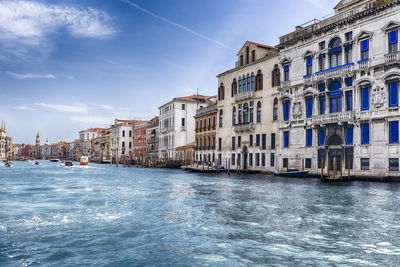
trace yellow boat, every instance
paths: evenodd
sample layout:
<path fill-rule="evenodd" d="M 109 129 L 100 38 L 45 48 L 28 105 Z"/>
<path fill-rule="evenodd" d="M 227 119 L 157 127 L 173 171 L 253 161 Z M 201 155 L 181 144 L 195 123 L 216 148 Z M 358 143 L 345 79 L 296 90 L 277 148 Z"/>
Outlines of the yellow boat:
<path fill-rule="evenodd" d="M 80 165 L 89 165 L 89 162 L 88 157 L 84 156 L 83 155 L 80 159 Z"/>

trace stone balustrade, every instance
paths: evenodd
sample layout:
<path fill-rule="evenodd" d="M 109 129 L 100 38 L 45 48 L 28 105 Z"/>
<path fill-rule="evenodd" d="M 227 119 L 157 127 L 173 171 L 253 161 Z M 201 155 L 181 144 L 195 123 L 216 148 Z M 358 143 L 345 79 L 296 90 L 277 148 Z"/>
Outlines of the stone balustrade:
<path fill-rule="evenodd" d="M 330 123 L 335 123 L 347 121 L 352 120 L 354 117 L 354 112 L 352 111 L 348 111 L 350 112 L 345 112 L 326 114 L 314 116 L 313 117 L 312 119 L 313 123 L 323 123 L 321 124 Z"/>
<path fill-rule="evenodd" d="M 243 92 L 235 95 L 235 101 L 239 101 L 247 99 L 254 97 L 255 92 L 253 91 L 245 91 L 247 92 Z"/>
<path fill-rule="evenodd" d="M 245 123 L 247 124 L 243 124 L 235 125 L 234 127 L 234 131 L 237 132 L 254 131 L 255 127 L 254 123 Z"/>
<path fill-rule="evenodd" d="M 400 59 L 399 52 L 395 52 L 397 53 L 393 53 L 385 55 L 385 61 L 386 63 L 390 63 L 396 61 L 398 61 Z"/>

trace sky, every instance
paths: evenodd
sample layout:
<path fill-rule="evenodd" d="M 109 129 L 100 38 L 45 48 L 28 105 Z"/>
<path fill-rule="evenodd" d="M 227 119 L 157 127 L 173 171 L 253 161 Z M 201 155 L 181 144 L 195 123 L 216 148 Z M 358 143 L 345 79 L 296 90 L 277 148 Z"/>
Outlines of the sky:
<path fill-rule="evenodd" d="M 158 107 L 176 97 L 199 93 L 205 95 L 215 95 L 217 91 L 217 75 L 235 66 L 237 52 L 247 40 L 270 45 L 277 45 L 281 36 L 293 31 L 296 25 L 331 14 L 339 0 L 119 0 L 49 0 L 38 1 L 0 0 L 0 120 L 6 121 L 7 135 L 13 137 L 13 143 L 34 143 L 38 131 L 43 143 L 47 138 L 49 142 L 72 141 L 77 138 L 80 130 L 95 127 L 109 127 L 115 118 L 124 119 L 151 119 L 158 114 Z"/>

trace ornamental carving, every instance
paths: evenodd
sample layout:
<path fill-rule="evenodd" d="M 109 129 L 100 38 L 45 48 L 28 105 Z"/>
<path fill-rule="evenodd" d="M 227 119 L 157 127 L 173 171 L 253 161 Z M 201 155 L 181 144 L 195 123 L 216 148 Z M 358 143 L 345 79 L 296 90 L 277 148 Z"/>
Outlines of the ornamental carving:
<path fill-rule="evenodd" d="M 385 106 L 386 102 L 386 93 L 384 88 L 379 86 L 378 86 L 372 90 L 371 95 L 372 106 L 376 109 L 379 109 Z"/>
<path fill-rule="evenodd" d="M 302 117 L 302 106 L 300 102 L 297 102 L 293 104 L 293 119 L 298 120 L 296 119 L 301 119 Z"/>

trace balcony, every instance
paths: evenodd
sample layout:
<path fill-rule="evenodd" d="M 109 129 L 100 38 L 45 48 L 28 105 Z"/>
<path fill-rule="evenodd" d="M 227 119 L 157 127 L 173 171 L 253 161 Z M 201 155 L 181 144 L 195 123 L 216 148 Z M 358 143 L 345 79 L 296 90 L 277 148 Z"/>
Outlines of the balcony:
<path fill-rule="evenodd" d="M 393 62 L 398 61 L 400 60 L 400 55 L 399 57 L 400 53 L 398 52 L 394 52 L 396 53 L 393 53 L 385 55 L 385 63 L 389 63 Z"/>
<path fill-rule="evenodd" d="M 319 123 L 324 124 L 331 123 L 335 123 L 347 121 L 352 120 L 354 117 L 354 111 L 351 111 L 347 112 L 342 112 L 338 113 L 326 114 L 321 115 L 313 116 L 312 121 L 317 124 Z"/>
<path fill-rule="evenodd" d="M 366 60 L 362 60 L 358 61 L 359 66 L 359 70 L 364 70 L 369 68 L 370 66 L 370 60 L 368 59 L 364 59 Z"/>
<path fill-rule="evenodd" d="M 236 95 L 235 96 L 235 101 L 239 101 L 247 99 L 254 97 L 254 91 L 247 91 L 245 92 L 240 93 Z"/>
<path fill-rule="evenodd" d="M 290 81 L 282 81 L 281 86 L 282 89 L 286 89 L 290 87 Z"/>
<path fill-rule="evenodd" d="M 234 127 L 234 131 L 237 132 L 254 131 L 255 127 L 254 123 L 248 123 L 244 124 L 236 125 Z"/>
<path fill-rule="evenodd" d="M 305 75 L 304 77 L 303 75 L 304 81 L 304 83 L 309 84 L 311 83 L 313 79 L 311 78 L 313 78 L 312 75 Z"/>
<path fill-rule="evenodd" d="M 320 71 L 315 73 L 315 76 L 317 80 L 325 79 L 326 78 L 330 78 L 338 76 L 341 76 L 342 74 L 346 74 L 354 71 L 354 63 L 350 63 L 348 64 L 347 64 L 335 67 L 325 70 Z"/>

